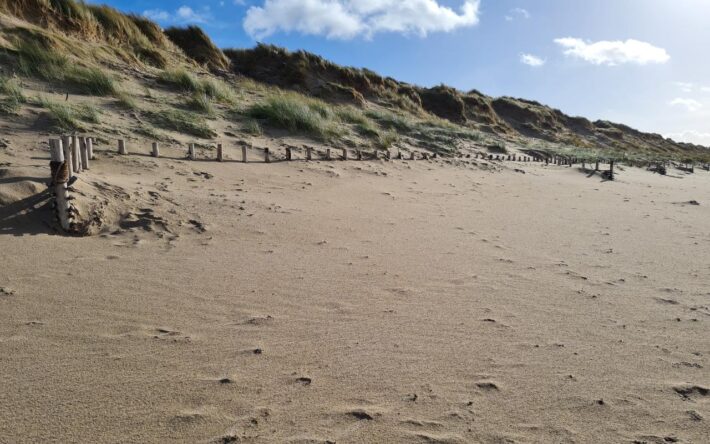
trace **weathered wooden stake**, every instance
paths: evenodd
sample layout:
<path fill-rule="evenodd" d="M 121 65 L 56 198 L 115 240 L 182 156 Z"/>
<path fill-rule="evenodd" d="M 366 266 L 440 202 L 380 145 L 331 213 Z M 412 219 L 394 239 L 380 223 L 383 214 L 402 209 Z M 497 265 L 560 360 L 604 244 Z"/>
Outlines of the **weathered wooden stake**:
<path fill-rule="evenodd" d="M 331 160 L 331 150 L 332 149 L 328 148 L 326 150 L 326 160 Z"/>
<path fill-rule="evenodd" d="M 286 147 L 285 149 L 286 155 L 286 159 L 287 161 L 291 161 L 292 159 L 292 151 L 290 147 Z"/>
<path fill-rule="evenodd" d="M 125 140 L 121 139 L 119 140 L 118 141 L 118 153 L 121 155 L 127 155 L 128 153 L 126 145 Z"/>
<path fill-rule="evenodd" d="M 595 171 L 599 171 L 599 159 L 596 159 L 595 170 Z"/>
<path fill-rule="evenodd" d="M 269 148 L 265 148 L 264 151 L 264 155 L 265 163 L 270 163 L 271 161 L 270 156 L 270 152 Z"/>
<path fill-rule="evenodd" d="M 306 160 L 311 161 L 312 159 L 312 147 L 306 147 Z"/>
<path fill-rule="evenodd" d="M 72 155 L 72 160 L 74 167 L 74 172 L 79 173 L 82 171 L 82 159 L 80 151 L 80 146 L 78 137 L 74 134 L 71 139 Z"/>
<path fill-rule="evenodd" d="M 152 151 L 151 153 L 152 157 L 158 158 L 160 155 L 159 147 L 159 143 L 157 142 L 153 142 L 152 145 Z"/>
<path fill-rule="evenodd" d="M 218 145 L 217 143 L 217 156 L 216 160 L 221 163 L 224 159 L 223 158 L 223 146 L 220 142 Z"/>
<path fill-rule="evenodd" d="M 72 160 L 71 141 L 71 136 L 62 136 L 61 141 L 63 152 L 63 156 L 64 160 L 68 165 L 69 173 L 72 174 L 74 173 L 74 168 Z"/>
<path fill-rule="evenodd" d="M 410 160 L 414 161 L 415 159 L 416 161 L 415 155 L 415 151 L 412 151 L 410 154 Z"/>
<path fill-rule="evenodd" d="M 343 161 L 347 161 L 348 159 L 348 152 L 346 148 L 342 148 L 342 159 Z"/>
<path fill-rule="evenodd" d="M 195 160 L 195 145 L 194 143 L 190 143 L 188 146 L 188 153 L 187 158 L 190 160 Z"/>
<path fill-rule="evenodd" d="M 362 160 L 362 151 L 360 150 L 356 150 L 356 158 L 359 162 L 360 161 Z"/>
<path fill-rule="evenodd" d="M 87 141 L 85 137 L 82 137 L 79 139 L 81 159 L 82 163 L 82 167 L 85 171 L 90 169 L 89 164 L 89 154 L 88 150 Z"/>
<path fill-rule="evenodd" d="M 67 179 L 72 175 L 65 161 L 63 146 L 62 141 L 58 139 L 52 139 L 50 142 L 50 153 L 52 165 L 52 171 L 51 184 L 54 193 L 57 215 L 61 228 L 65 231 L 69 231 L 70 227 L 70 216 L 68 195 L 67 186 Z"/>
<path fill-rule="evenodd" d="M 611 160 L 610 162 L 609 179 L 613 181 L 614 179 L 614 160 Z"/>
<path fill-rule="evenodd" d="M 88 137 L 86 140 L 87 144 L 87 148 L 90 161 L 91 160 L 95 160 L 95 158 L 93 148 L 93 137 Z"/>
<path fill-rule="evenodd" d="M 244 145 L 242 147 L 242 161 L 243 163 L 247 163 L 248 159 L 247 158 L 247 147 L 248 146 Z"/>

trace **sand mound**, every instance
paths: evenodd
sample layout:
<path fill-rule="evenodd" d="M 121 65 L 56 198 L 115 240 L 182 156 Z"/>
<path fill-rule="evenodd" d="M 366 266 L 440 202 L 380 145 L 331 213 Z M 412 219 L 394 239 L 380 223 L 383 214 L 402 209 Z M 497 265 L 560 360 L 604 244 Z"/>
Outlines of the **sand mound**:
<path fill-rule="evenodd" d="M 141 230 L 149 232 L 158 232 L 169 231 L 170 220 L 160 215 L 161 207 L 155 203 L 155 194 L 133 195 L 122 187 L 97 179 L 86 173 L 77 176 L 69 188 L 73 219 L 71 234 L 79 236 L 91 236 L 103 233 Z M 45 170 L 37 167 L 0 168 L 0 232 L 20 235 L 21 234 L 55 233 L 59 231 L 51 190 L 47 186 L 48 178 L 44 177 Z"/>

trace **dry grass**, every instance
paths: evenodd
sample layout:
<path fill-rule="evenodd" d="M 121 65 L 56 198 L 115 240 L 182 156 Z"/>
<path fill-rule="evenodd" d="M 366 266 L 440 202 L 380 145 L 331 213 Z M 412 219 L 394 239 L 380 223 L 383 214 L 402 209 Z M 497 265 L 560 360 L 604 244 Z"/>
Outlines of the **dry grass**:
<path fill-rule="evenodd" d="M 68 58 L 56 50 L 42 46 L 39 42 L 23 41 L 17 46 L 17 60 L 19 72 L 24 75 L 64 85 L 70 85 L 72 89 L 80 93 L 101 96 L 115 95 L 118 91 L 117 85 L 113 77 L 99 68 L 78 66 L 71 63 Z"/>
<path fill-rule="evenodd" d="M 254 105 L 247 112 L 250 117 L 264 122 L 272 126 L 309 135 L 318 139 L 327 141 L 333 139 L 337 135 L 334 119 L 335 115 L 327 104 L 319 100 L 313 99 L 294 93 L 284 93 L 274 95 L 261 102 Z"/>
<path fill-rule="evenodd" d="M 43 108 L 47 111 L 54 128 L 62 130 L 80 130 L 85 129 L 81 122 L 92 123 L 99 123 L 100 119 L 100 111 L 94 106 L 87 104 L 72 105 L 67 103 L 57 102 L 43 96 L 33 99 L 34 104 Z"/>
<path fill-rule="evenodd" d="M 0 100 L 0 113 L 7 114 L 16 114 L 19 110 L 22 104 L 26 102 L 26 98 L 18 81 L 13 78 L 7 78 L 1 75 L 0 76 L 0 93 L 4 96 Z"/>
<path fill-rule="evenodd" d="M 207 139 L 213 138 L 217 135 L 209 126 L 203 117 L 188 112 L 172 109 L 167 110 L 157 111 L 148 113 L 148 117 L 155 125 L 165 129 L 195 136 Z"/>

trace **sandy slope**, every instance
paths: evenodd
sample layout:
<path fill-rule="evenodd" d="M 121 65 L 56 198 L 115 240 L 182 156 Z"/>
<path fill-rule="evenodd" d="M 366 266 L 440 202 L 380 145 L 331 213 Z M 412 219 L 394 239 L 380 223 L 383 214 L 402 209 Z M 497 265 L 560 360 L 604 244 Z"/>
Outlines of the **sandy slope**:
<path fill-rule="evenodd" d="M 84 184 L 111 183 L 114 202 L 133 209 L 123 229 L 84 239 L 58 237 L 36 220 L 48 210 L 0 221 L 0 288 L 0 442 L 279 442 L 322 443 L 399 442 L 484 443 L 709 442 L 710 425 L 710 173 L 665 178 L 632 168 L 622 172 L 617 183 L 604 182 L 572 168 L 519 165 L 527 174 L 424 162 L 255 164 L 192 162 L 134 156 L 122 159 L 101 154 Z M 30 158 L 0 158 L 40 179 L 48 170 L 39 150 Z M 0 188 L 18 182 L 5 178 Z M 697 199 L 699 206 L 681 203 Z"/>

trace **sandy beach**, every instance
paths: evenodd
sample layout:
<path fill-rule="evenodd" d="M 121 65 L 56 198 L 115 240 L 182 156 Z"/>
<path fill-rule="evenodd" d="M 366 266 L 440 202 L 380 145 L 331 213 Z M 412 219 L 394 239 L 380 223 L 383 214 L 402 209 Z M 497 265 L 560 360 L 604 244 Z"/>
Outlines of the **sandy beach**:
<path fill-rule="evenodd" d="M 102 190 L 107 216 L 113 206 L 130 208 L 130 216 L 93 237 L 60 237 L 37 216 L 51 211 L 46 205 L 31 214 L 9 216 L 10 208 L 0 208 L 0 289 L 0 442 L 207 442 L 374 443 L 397 442 L 448 443 L 708 443 L 710 414 L 710 173 L 687 174 L 674 170 L 664 177 L 636 168 L 621 167 L 614 183 L 576 168 L 538 164 L 443 161 L 242 163 L 192 162 L 135 155 L 119 157 L 101 150 L 90 171 L 82 173 L 77 190 Z M 14 166 L 0 171 L 5 193 L 34 194 L 48 177 L 47 154 L 38 148 L 29 156 L 8 158 Z"/>

